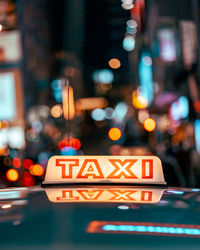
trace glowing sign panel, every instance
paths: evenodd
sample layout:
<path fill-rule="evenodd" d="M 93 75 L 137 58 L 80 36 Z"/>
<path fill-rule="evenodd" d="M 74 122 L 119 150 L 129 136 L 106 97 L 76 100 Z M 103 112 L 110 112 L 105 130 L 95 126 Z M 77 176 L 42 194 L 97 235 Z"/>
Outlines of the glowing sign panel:
<path fill-rule="evenodd" d="M 130 187 L 122 188 L 94 187 L 89 188 L 87 187 L 84 188 L 61 188 L 63 189 L 57 188 L 46 188 L 45 190 L 49 200 L 52 202 L 57 203 L 80 202 L 106 202 L 113 203 L 111 202 L 118 203 L 155 203 L 159 202 L 165 189 L 134 188 Z"/>
<path fill-rule="evenodd" d="M 161 162 L 158 157 L 152 156 L 87 156 L 53 156 L 48 163 L 44 184 L 69 183 L 86 183 L 90 182 L 95 183 L 95 182 L 108 183 L 132 183 L 139 184 L 137 183 L 148 184 L 166 184 L 163 175 Z"/>

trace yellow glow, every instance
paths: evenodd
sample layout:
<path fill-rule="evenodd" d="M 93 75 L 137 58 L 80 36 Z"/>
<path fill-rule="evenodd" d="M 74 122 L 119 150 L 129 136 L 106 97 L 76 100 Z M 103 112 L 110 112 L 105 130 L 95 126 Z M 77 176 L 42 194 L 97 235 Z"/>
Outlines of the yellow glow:
<path fill-rule="evenodd" d="M 6 174 L 7 179 L 10 181 L 17 181 L 19 177 L 19 176 L 18 172 L 14 169 L 9 169 Z"/>
<path fill-rule="evenodd" d="M 152 118 L 147 118 L 144 122 L 144 129 L 148 131 L 149 132 L 150 132 L 154 131 L 156 127 L 156 123 L 154 119 Z"/>
<path fill-rule="evenodd" d="M 67 120 L 72 120 L 74 118 L 75 114 L 74 100 L 73 89 L 71 86 L 65 86 L 63 89 L 62 95 L 63 99 L 63 108 L 64 118 Z"/>
<path fill-rule="evenodd" d="M 34 164 L 36 165 L 32 165 L 29 170 L 32 175 L 38 176 L 42 176 L 44 174 L 44 170 L 42 166 L 38 164 Z"/>
<path fill-rule="evenodd" d="M 119 59 L 115 58 L 111 59 L 110 59 L 108 63 L 111 68 L 116 69 L 120 67 L 121 65 L 121 63 Z"/>
<path fill-rule="evenodd" d="M 56 105 L 52 107 L 51 110 L 51 115 L 55 118 L 59 118 L 62 114 L 62 109 L 61 105 Z"/>
<path fill-rule="evenodd" d="M 137 109 L 143 109 L 147 108 L 148 104 L 148 100 L 143 96 L 139 94 L 138 94 L 137 90 L 133 92 L 132 97 L 132 105 Z"/>
<path fill-rule="evenodd" d="M 162 167 L 160 159 L 154 156 L 109 156 L 97 156 L 94 155 L 90 156 L 54 156 L 49 159 L 46 173 L 45 178 L 44 184 L 52 183 L 86 183 L 93 182 L 91 183 L 99 182 L 104 183 L 108 181 L 115 183 L 126 183 L 161 184 L 165 184 L 164 175 L 163 177 Z"/>
<path fill-rule="evenodd" d="M 119 128 L 114 127 L 110 129 L 108 133 L 109 138 L 114 141 L 116 141 L 120 139 L 122 135 L 122 134 Z"/>
<path fill-rule="evenodd" d="M 1 208 L 4 209 L 8 209 L 12 207 L 12 205 L 8 204 L 4 204 L 6 205 L 2 205 Z"/>
<path fill-rule="evenodd" d="M 10 126 L 8 121 L 4 120 L 6 121 L 2 121 L 1 124 L 1 128 L 7 129 L 8 127 L 9 129 L 9 125 Z"/>
<path fill-rule="evenodd" d="M 103 108 L 107 107 L 108 103 L 106 99 L 102 97 L 98 97 L 94 98 L 81 98 L 77 100 L 75 105 L 77 110 L 91 110 L 97 108 Z"/>

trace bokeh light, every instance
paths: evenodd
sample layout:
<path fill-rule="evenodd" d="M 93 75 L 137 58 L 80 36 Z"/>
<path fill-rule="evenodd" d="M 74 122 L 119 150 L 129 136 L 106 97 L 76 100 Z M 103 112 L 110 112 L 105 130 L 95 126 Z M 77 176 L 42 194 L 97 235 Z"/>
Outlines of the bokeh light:
<path fill-rule="evenodd" d="M 58 105 L 54 105 L 51 109 L 51 115 L 55 118 L 59 118 L 62 114 L 62 109 L 61 105 L 57 104 Z"/>
<path fill-rule="evenodd" d="M 144 64 L 144 65 L 149 66 L 153 65 L 152 64 L 152 60 L 151 57 L 147 56 L 144 56 L 142 59 L 142 60 Z"/>
<path fill-rule="evenodd" d="M 31 166 L 29 170 L 32 175 L 38 176 L 42 176 L 44 173 L 44 171 L 43 167 L 39 164 L 35 164 Z"/>
<path fill-rule="evenodd" d="M 33 178 L 30 173 L 26 171 L 23 175 L 21 182 L 22 185 L 28 187 L 30 186 L 34 186 L 35 183 Z"/>
<path fill-rule="evenodd" d="M 68 120 L 72 120 L 74 118 L 75 114 L 74 96 L 73 90 L 74 89 L 70 86 L 68 85 L 64 87 L 62 92 L 63 106 L 63 114 L 65 119 Z"/>
<path fill-rule="evenodd" d="M 13 169 L 9 169 L 6 173 L 6 178 L 10 181 L 17 181 L 19 177 L 19 175 L 17 171 L 18 170 Z"/>
<path fill-rule="evenodd" d="M 143 96 L 139 94 L 137 90 L 135 90 L 134 92 L 133 90 L 132 99 L 132 105 L 137 109 L 145 109 L 148 105 L 148 100 Z"/>
<path fill-rule="evenodd" d="M 30 159 L 25 159 L 23 163 L 24 168 L 26 169 L 30 169 L 30 167 L 34 164 L 32 160 Z"/>
<path fill-rule="evenodd" d="M 122 121 L 126 115 L 127 111 L 128 111 L 128 107 L 126 103 L 124 102 L 120 102 L 116 105 L 114 115 L 114 119 L 117 121 Z"/>
<path fill-rule="evenodd" d="M 8 157 L 4 157 L 3 162 L 4 165 L 6 166 L 10 166 L 12 162 L 10 158 Z"/>
<path fill-rule="evenodd" d="M 142 125 L 146 119 L 149 118 L 149 114 L 148 110 L 143 109 L 145 110 L 142 109 L 138 111 L 138 120 Z"/>
<path fill-rule="evenodd" d="M 156 123 L 154 119 L 152 118 L 147 118 L 144 122 L 144 129 L 149 132 L 150 132 L 154 131 L 156 127 Z"/>
<path fill-rule="evenodd" d="M 64 147 L 63 149 L 62 147 L 61 154 L 62 155 L 69 155 L 74 156 L 72 155 L 77 155 L 77 151 L 72 147 Z"/>
<path fill-rule="evenodd" d="M 64 147 L 70 147 L 76 149 L 74 150 L 79 150 L 81 146 L 81 143 L 79 139 L 71 137 L 72 136 L 69 136 L 59 142 L 58 146 L 61 151 Z"/>
<path fill-rule="evenodd" d="M 110 119 L 114 118 L 115 112 L 113 108 L 109 107 L 108 106 L 105 110 L 105 117 L 106 119 Z"/>
<path fill-rule="evenodd" d="M 120 60 L 116 58 L 111 58 L 113 59 L 110 59 L 108 63 L 110 67 L 114 69 L 118 69 L 121 65 L 121 64 Z"/>
<path fill-rule="evenodd" d="M 98 109 L 94 109 L 91 114 L 92 119 L 96 121 L 100 121 L 104 120 L 105 116 L 105 111 L 102 109 L 96 108 Z"/>
<path fill-rule="evenodd" d="M 110 129 L 108 133 L 108 135 L 110 139 L 110 140 L 115 141 L 119 140 L 121 138 L 122 134 L 119 128 L 115 127 L 114 127 Z"/>
<path fill-rule="evenodd" d="M 73 147 L 75 150 L 79 150 L 81 146 L 81 143 L 79 139 L 75 138 L 73 140 Z"/>
<path fill-rule="evenodd" d="M 122 45 L 125 50 L 129 52 L 133 50 L 134 50 L 135 46 L 135 38 L 130 36 L 126 36 L 123 41 L 123 44 Z"/>
<path fill-rule="evenodd" d="M 93 80 L 97 83 L 109 84 L 113 82 L 114 78 L 114 76 L 113 72 L 109 69 L 100 69 L 102 70 L 98 70 L 94 71 L 94 73 L 92 75 Z"/>
<path fill-rule="evenodd" d="M 13 157 L 12 164 L 15 168 L 20 168 L 21 166 L 21 160 L 19 158 L 15 157 L 14 159 Z"/>

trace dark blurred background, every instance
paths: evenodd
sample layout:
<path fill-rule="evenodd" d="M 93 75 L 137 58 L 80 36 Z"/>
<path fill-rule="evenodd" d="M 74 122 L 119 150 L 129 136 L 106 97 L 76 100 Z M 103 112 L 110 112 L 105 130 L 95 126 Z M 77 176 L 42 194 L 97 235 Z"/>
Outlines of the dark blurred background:
<path fill-rule="evenodd" d="M 199 48 L 200 0 L 62 0 L 0 0 L 0 187 L 39 185 L 44 178 L 48 158 L 54 155 L 81 155 L 86 154 L 105 155 L 158 155 L 162 161 L 166 180 L 170 186 L 193 187 L 200 187 L 200 98 L 199 94 L 200 60 Z"/>

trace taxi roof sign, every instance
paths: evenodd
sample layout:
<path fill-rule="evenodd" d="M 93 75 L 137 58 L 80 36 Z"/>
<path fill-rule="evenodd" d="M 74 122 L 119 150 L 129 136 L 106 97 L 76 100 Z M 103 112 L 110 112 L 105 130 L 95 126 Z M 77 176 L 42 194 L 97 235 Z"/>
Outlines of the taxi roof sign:
<path fill-rule="evenodd" d="M 54 156 L 49 159 L 46 173 L 45 178 L 43 185 L 56 184 L 78 184 L 83 183 L 87 184 L 92 183 L 99 183 L 106 184 L 110 183 L 117 184 L 147 184 L 152 185 L 156 184 L 161 185 L 166 185 L 163 174 L 161 161 L 158 157 L 154 156 Z"/>

